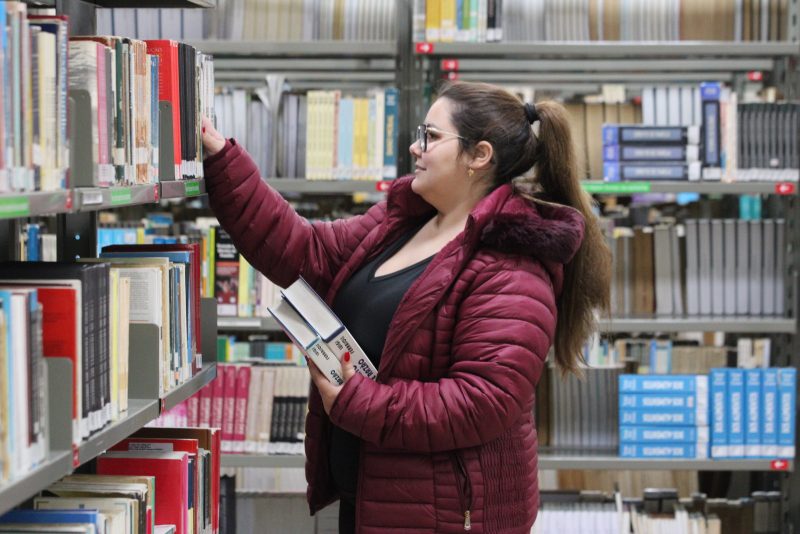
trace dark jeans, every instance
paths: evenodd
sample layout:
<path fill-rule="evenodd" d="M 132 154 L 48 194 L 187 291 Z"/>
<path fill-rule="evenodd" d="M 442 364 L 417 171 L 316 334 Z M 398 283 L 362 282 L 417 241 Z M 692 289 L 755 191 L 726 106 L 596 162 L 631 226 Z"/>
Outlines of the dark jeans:
<path fill-rule="evenodd" d="M 345 498 L 340 499 L 339 514 L 339 534 L 355 534 L 356 511 L 354 503 Z"/>

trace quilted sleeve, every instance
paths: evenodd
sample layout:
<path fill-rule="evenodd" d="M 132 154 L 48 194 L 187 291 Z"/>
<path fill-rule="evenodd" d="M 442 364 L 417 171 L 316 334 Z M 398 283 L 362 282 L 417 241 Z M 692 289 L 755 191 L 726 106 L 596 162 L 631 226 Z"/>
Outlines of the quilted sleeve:
<path fill-rule="evenodd" d="M 530 270 L 509 262 L 500 262 L 477 275 L 469 294 L 463 300 L 456 322 L 453 341 L 453 363 L 446 377 L 436 382 L 426 382 L 404 379 L 392 379 L 385 384 L 371 381 L 357 374 L 344 385 L 331 410 L 331 421 L 345 430 L 381 447 L 423 452 L 444 451 L 475 446 L 495 439 L 514 424 L 529 407 L 555 332 L 556 310 L 555 299 L 549 278 L 537 263 Z"/>
<path fill-rule="evenodd" d="M 210 204 L 221 225 L 231 236 L 236 247 L 252 266 L 283 288 L 292 283 L 301 275 L 318 291 L 328 286 L 343 263 L 366 235 L 385 215 L 385 202 L 373 206 L 366 214 L 324 223 L 311 223 L 299 215 L 283 197 L 263 181 L 252 158 L 234 139 L 229 139 L 224 149 L 203 162 Z"/>

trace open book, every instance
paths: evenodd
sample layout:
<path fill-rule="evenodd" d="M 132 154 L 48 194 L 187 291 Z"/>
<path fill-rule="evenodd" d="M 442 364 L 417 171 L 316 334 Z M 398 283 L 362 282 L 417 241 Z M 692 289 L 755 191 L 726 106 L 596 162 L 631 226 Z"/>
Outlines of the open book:
<path fill-rule="evenodd" d="M 352 335 L 319 295 L 311 287 L 301 276 L 297 281 L 281 291 L 282 299 L 279 305 L 267 308 L 293 342 L 310 358 L 332 383 L 340 385 L 344 382 L 341 373 L 341 360 L 345 352 L 349 352 L 356 371 L 366 377 L 374 380 L 377 376 L 377 370 Z"/>

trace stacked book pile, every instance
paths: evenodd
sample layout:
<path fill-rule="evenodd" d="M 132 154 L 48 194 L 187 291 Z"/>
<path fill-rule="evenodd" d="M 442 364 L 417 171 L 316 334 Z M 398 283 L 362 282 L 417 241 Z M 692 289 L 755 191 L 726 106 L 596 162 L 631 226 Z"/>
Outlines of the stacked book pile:
<path fill-rule="evenodd" d="M 621 375 L 619 381 L 619 434 L 620 438 L 619 453 L 622 458 L 658 458 L 703 459 L 709 457 L 709 380 L 707 375 Z"/>

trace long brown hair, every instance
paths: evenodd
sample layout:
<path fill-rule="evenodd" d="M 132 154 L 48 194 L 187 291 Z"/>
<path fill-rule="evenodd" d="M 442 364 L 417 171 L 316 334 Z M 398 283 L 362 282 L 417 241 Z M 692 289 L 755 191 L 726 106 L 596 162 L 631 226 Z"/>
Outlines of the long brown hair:
<path fill-rule="evenodd" d="M 564 372 L 579 372 L 579 365 L 583 360 L 583 344 L 595 329 L 595 311 L 608 312 L 611 274 L 611 255 L 593 210 L 593 200 L 581 187 L 579 179 L 579 165 L 570 130 L 567 110 L 555 101 L 541 101 L 534 106 L 538 118 L 538 134 L 534 134 L 526 109 L 518 98 L 500 87 L 484 83 L 454 82 L 445 85 L 439 92 L 439 97 L 448 99 L 453 105 L 451 120 L 461 137 L 460 150 L 470 152 L 481 139 L 489 142 L 494 150 L 492 181 L 492 189 L 513 180 L 518 193 L 532 200 L 553 202 L 574 208 L 583 215 L 585 222 L 584 239 L 574 258 L 564 267 L 563 290 L 557 299 L 558 319 L 554 343 L 556 365 Z"/>

